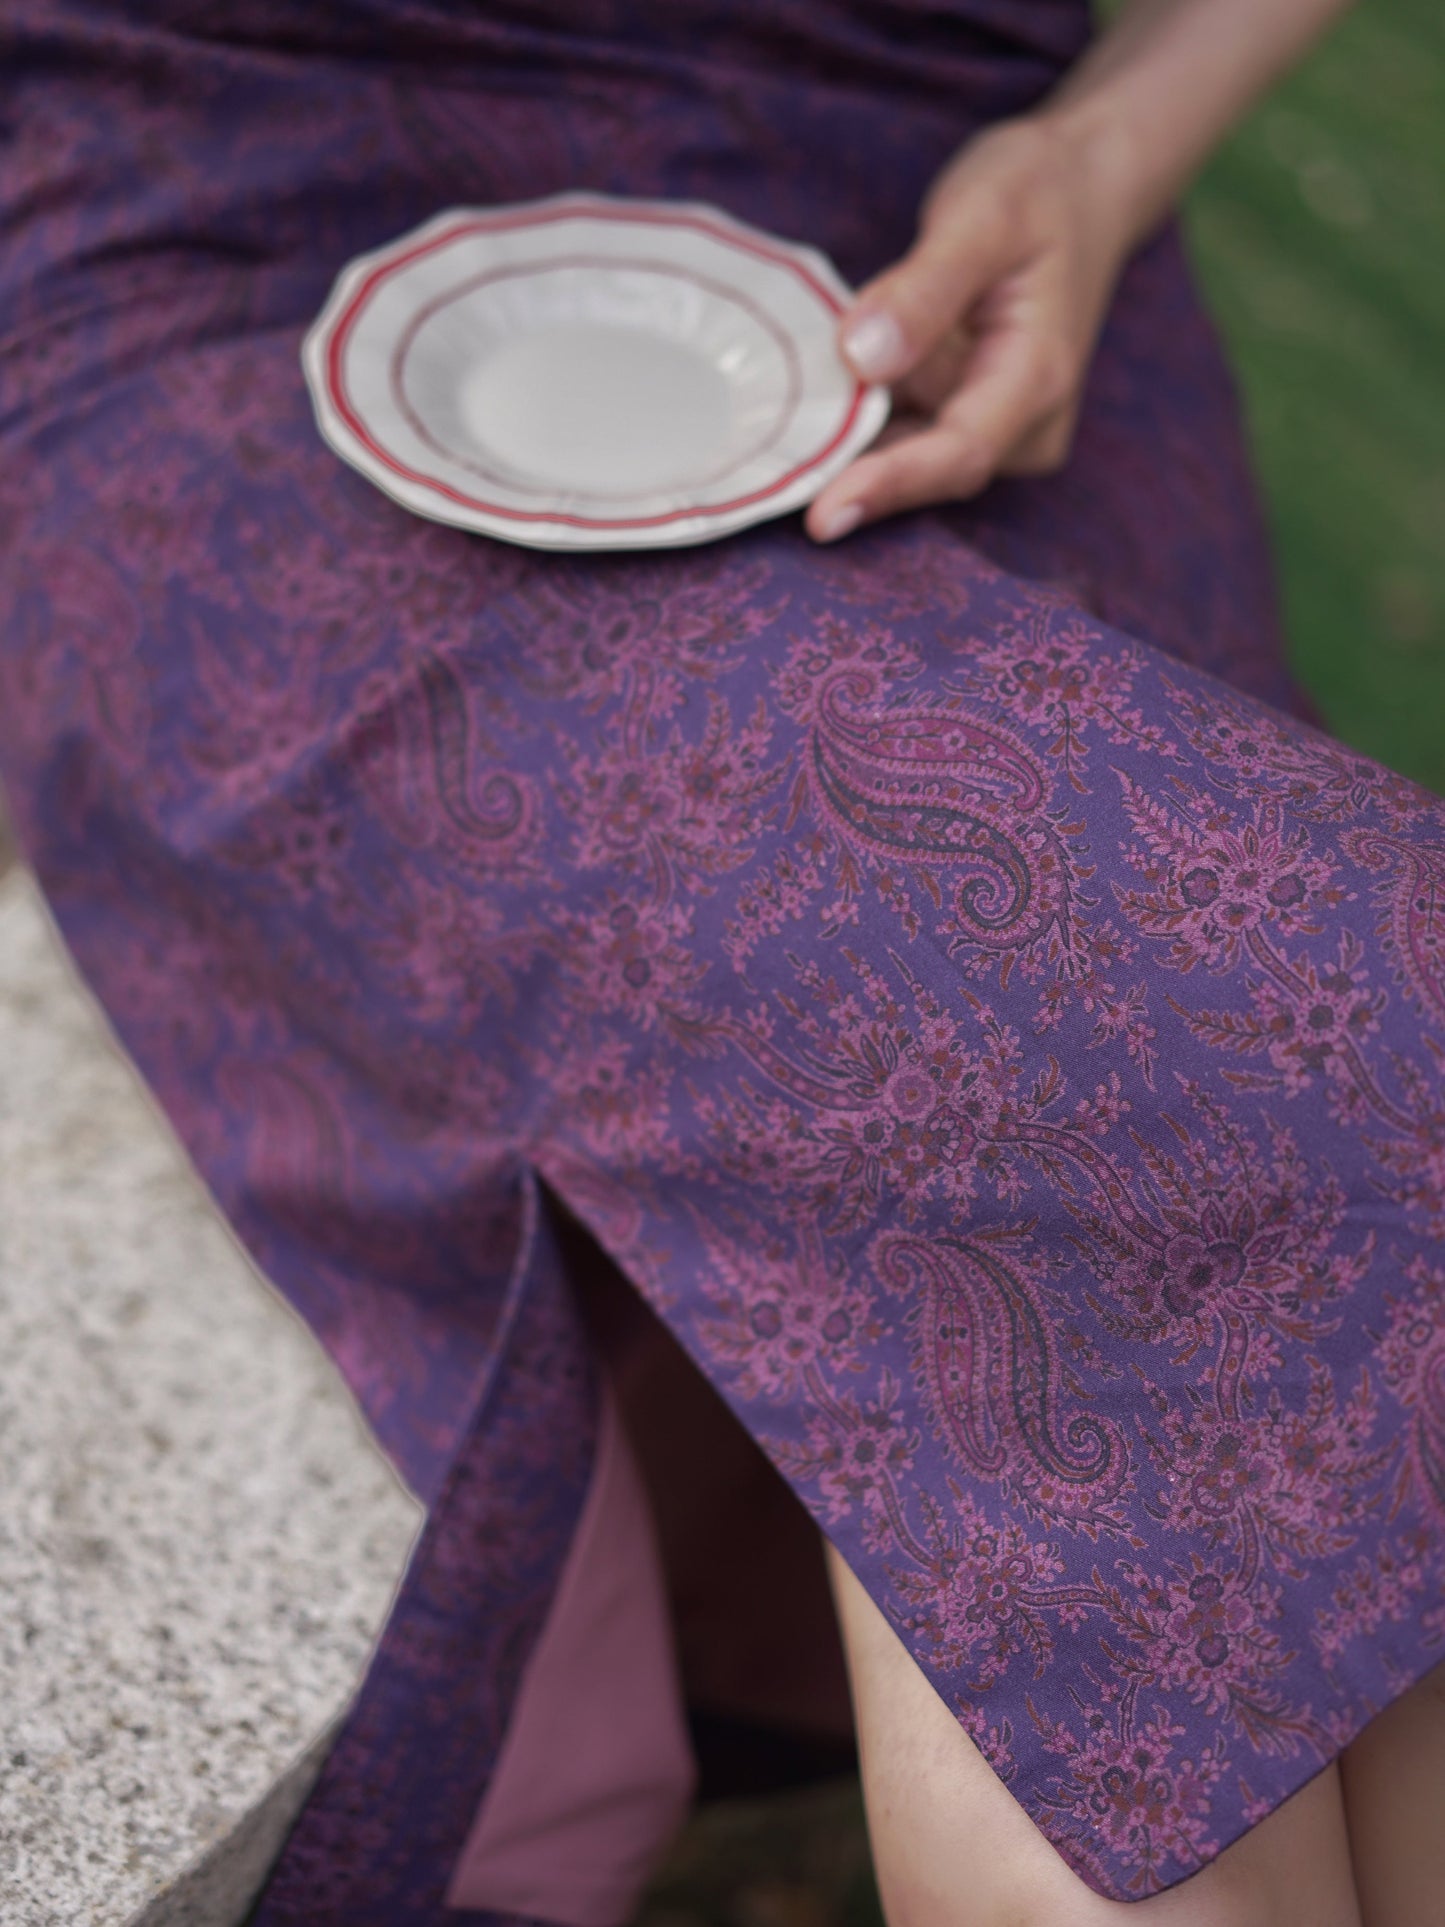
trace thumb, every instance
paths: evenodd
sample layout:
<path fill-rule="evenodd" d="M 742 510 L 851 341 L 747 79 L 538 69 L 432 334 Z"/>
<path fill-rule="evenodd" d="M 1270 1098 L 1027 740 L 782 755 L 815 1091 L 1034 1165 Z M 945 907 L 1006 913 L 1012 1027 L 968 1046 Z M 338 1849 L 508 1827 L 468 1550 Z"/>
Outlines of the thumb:
<path fill-rule="evenodd" d="M 1004 266 L 998 241 L 980 226 L 955 219 L 925 232 L 904 258 L 861 290 L 840 325 L 839 346 L 845 359 L 865 382 L 895 383 L 925 360 L 992 284 Z"/>

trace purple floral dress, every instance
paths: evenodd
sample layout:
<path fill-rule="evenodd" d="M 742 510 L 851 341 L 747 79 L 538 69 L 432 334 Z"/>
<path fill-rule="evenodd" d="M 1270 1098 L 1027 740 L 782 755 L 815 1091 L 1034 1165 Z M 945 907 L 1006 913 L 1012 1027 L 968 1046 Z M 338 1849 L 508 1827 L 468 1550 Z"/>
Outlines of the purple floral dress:
<path fill-rule="evenodd" d="M 541 556 L 412 519 L 336 461 L 313 431 L 297 343 L 343 261 L 439 210 L 577 188 L 696 197 L 824 249 L 856 280 L 902 252 L 929 178 L 972 129 L 1033 102 L 1079 52 L 1089 21 L 1076 0 L 728 0 L 327 0 L 10 0 L 0 24 L 0 764 L 22 836 L 76 957 L 232 1223 L 335 1356 L 430 1517 L 379 1656 L 259 1907 L 264 1926 L 413 1927 L 459 1917 L 444 1898 L 583 1504 L 597 1428 L 597 1365 L 557 1234 L 560 1200 L 643 1295 L 834 1541 L 1015 1797 L 1091 1888 L 1127 1900 L 1177 1884 L 1303 1784 L 1445 1653 L 1445 811 L 1429 796 L 1294 719 L 1229 385 L 1171 233 L 1131 265 L 1101 345 L 1071 469 L 817 550 L 792 517 L 698 551 L 622 557 Z"/>

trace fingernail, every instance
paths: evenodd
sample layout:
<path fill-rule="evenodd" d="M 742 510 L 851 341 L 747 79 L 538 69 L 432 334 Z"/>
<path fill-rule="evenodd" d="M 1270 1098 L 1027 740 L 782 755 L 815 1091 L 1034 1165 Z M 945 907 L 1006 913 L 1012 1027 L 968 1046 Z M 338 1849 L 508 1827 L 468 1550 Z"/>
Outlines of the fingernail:
<path fill-rule="evenodd" d="M 866 380 L 876 382 L 885 380 L 900 367 L 906 356 L 906 346 L 900 325 L 888 312 L 876 310 L 860 316 L 847 325 L 842 336 L 843 349 L 856 371 Z"/>
<path fill-rule="evenodd" d="M 864 513 L 863 504 L 855 501 L 837 509 L 823 519 L 817 539 L 824 543 L 836 541 L 851 532 L 861 523 Z"/>

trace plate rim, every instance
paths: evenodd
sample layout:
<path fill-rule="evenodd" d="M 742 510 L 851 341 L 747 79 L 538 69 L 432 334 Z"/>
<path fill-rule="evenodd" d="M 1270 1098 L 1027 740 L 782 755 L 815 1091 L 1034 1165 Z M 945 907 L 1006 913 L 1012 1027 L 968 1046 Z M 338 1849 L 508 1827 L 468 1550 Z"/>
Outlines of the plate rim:
<path fill-rule="evenodd" d="M 721 537 L 756 521 L 783 515 L 812 499 L 851 456 L 873 439 L 890 412 L 889 391 L 854 377 L 841 420 L 826 442 L 762 486 L 715 504 L 690 504 L 645 516 L 597 516 L 553 508 L 520 508 L 479 499 L 406 464 L 377 441 L 338 376 L 347 341 L 371 296 L 386 280 L 428 254 L 477 234 L 534 230 L 577 217 L 649 229 L 685 228 L 793 273 L 825 310 L 840 315 L 853 293 L 826 255 L 816 248 L 768 232 L 706 201 L 604 195 L 584 190 L 569 190 L 527 201 L 445 209 L 381 246 L 354 257 L 343 266 L 302 342 L 301 361 L 318 428 L 332 449 L 396 502 L 433 520 L 535 547 L 599 548 L 683 545 Z"/>

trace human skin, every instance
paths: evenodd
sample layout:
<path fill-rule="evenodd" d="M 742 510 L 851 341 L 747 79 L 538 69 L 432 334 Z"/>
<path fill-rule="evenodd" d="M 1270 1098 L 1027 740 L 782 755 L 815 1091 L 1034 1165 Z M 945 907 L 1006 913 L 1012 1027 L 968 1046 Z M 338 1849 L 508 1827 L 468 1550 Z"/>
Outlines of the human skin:
<path fill-rule="evenodd" d="M 1445 1666 L 1443 1662 L 1408 1692 L 1387 1706 L 1343 1753 L 1339 1763 L 1350 1843 L 1364 1927 L 1401 1927 L 1445 1918 Z"/>
<path fill-rule="evenodd" d="M 862 377 L 893 386 L 896 414 L 878 443 L 835 478 L 810 506 L 805 527 L 819 541 L 837 540 L 857 527 L 908 508 L 970 497 L 996 476 L 1047 473 L 1067 460 L 1093 347 L 1123 264 L 1170 208 L 1207 154 L 1242 112 L 1299 56 L 1346 4 L 1346 0 L 1133 0 L 1040 108 L 990 129 L 966 145 L 936 179 L 923 204 L 916 243 L 906 256 L 863 288 L 840 324 L 841 351 Z"/>

